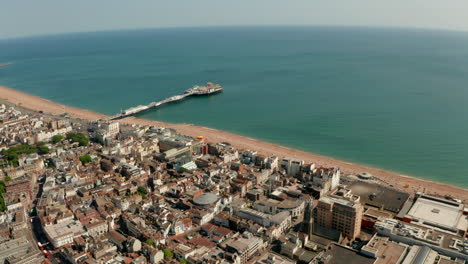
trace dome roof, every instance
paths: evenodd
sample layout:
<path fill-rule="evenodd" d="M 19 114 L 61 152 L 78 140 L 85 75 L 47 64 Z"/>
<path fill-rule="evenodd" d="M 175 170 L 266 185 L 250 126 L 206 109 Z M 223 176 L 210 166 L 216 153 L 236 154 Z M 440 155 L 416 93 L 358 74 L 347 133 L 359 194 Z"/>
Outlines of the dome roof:
<path fill-rule="evenodd" d="M 357 176 L 362 179 L 370 179 L 374 176 L 372 174 L 365 172 L 362 173 Z"/>
<path fill-rule="evenodd" d="M 193 199 L 193 202 L 197 205 L 203 206 L 210 205 L 214 204 L 219 199 L 217 195 L 212 193 L 204 193 L 198 196 Z"/>

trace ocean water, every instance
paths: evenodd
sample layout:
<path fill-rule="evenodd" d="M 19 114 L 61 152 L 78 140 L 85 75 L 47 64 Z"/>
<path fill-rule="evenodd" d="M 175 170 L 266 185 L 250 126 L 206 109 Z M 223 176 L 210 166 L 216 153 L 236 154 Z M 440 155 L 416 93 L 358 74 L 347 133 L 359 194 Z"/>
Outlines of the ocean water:
<path fill-rule="evenodd" d="M 162 99 L 180 93 L 194 85 L 211 81 L 225 86 L 225 92 L 214 96 L 193 98 L 143 114 L 142 118 L 178 123 L 190 123 L 217 128 L 311 152 L 394 171 L 421 178 L 468 187 L 468 33 L 458 32 L 372 28 L 308 27 L 222 27 L 218 28 L 163 29 L 85 33 L 0 40 L 0 62 L 13 62 L 10 66 L 0 68 L 0 84 L 58 102 L 107 114 L 114 114 L 129 107 Z"/>

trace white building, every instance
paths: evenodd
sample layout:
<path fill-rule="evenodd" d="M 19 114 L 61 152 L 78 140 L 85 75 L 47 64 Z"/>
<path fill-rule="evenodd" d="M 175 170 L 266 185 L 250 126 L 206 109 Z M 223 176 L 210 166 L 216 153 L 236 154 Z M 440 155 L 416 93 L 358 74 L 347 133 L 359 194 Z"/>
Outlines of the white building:
<path fill-rule="evenodd" d="M 42 131 L 35 134 L 34 139 L 35 143 L 42 142 L 40 141 L 46 142 L 50 141 L 53 136 L 58 135 L 63 135 L 67 133 L 72 131 L 72 127 L 71 126 L 67 126 L 59 129 L 48 131 Z"/>
<path fill-rule="evenodd" d="M 275 214 L 281 212 L 286 211 L 290 213 L 292 217 L 298 217 L 304 213 L 305 200 L 294 200 L 288 199 L 281 201 L 271 199 L 267 199 L 255 202 L 253 206 L 254 209 L 264 213 Z"/>
<path fill-rule="evenodd" d="M 162 250 L 158 250 L 154 249 L 150 252 L 150 263 L 157 264 L 157 263 L 161 263 L 164 259 L 164 254 Z"/>
<path fill-rule="evenodd" d="M 281 212 L 272 215 L 263 213 L 256 210 L 251 209 L 247 208 L 243 208 L 236 212 L 235 214 L 240 217 L 245 219 L 252 220 L 256 223 L 262 226 L 267 228 L 272 227 L 276 227 L 276 231 L 274 234 L 270 234 L 274 237 L 278 237 L 282 234 L 289 228 L 290 228 L 292 219 L 290 213 L 286 211 Z"/>
<path fill-rule="evenodd" d="M 288 175 L 294 176 L 298 174 L 301 170 L 301 168 L 304 163 L 304 161 L 300 160 L 296 160 L 288 158 L 283 158 L 280 163 L 280 167 L 285 170 Z"/>
<path fill-rule="evenodd" d="M 277 156 L 270 156 L 272 157 L 268 157 L 267 160 L 266 164 L 266 168 L 271 169 L 273 171 L 277 170 L 278 168 L 279 160 Z"/>
<path fill-rule="evenodd" d="M 231 239 L 226 242 L 227 255 L 233 263 L 240 264 L 245 264 L 257 251 L 263 247 L 263 241 L 258 237 L 256 237 L 249 233 L 245 232 L 240 236 Z"/>
<path fill-rule="evenodd" d="M 48 239 L 53 245 L 56 248 L 60 247 L 64 245 L 72 243 L 75 237 L 80 237 L 86 233 L 82 225 L 79 221 L 71 220 L 67 220 L 69 221 L 64 221 L 56 224 L 45 226 L 44 230 Z"/>
<path fill-rule="evenodd" d="M 97 237 L 101 235 L 102 235 L 108 231 L 108 225 L 106 221 L 98 220 L 97 221 L 93 221 L 90 223 L 85 225 L 88 235 L 89 235 L 92 237 Z"/>
<path fill-rule="evenodd" d="M 419 193 L 418 192 L 417 198 L 410 210 L 404 217 L 405 218 L 416 224 L 425 226 L 431 228 L 435 228 L 442 231 L 464 236 L 468 227 L 468 220 L 464 213 L 464 205 L 460 203 L 439 198 Z"/>

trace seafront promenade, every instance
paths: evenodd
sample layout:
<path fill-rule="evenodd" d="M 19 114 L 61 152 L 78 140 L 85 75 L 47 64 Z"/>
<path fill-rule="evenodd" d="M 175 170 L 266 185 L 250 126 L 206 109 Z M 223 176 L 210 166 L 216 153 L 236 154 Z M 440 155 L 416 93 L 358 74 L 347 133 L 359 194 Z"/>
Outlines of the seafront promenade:
<path fill-rule="evenodd" d="M 403 191 L 411 193 L 419 191 L 424 191 L 429 194 L 448 195 L 461 200 L 468 200 L 468 190 L 459 187 L 402 175 L 398 173 L 352 163 L 297 150 L 274 144 L 210 128 L 198 126 L 190 124 L 173 124 L 141 119 L 131 117 L 118 120 L 122 123 L 142 125 L 153 125 L 166 127 L 176 129 L 179 133 L 194 137 L 202 135 L 210 142 L 228 142 L 239 149 L 251 149 L 265 155 L 276 155 L 280 157 L 289 157 L 303 160 L 306 162 L 313 162 L 319 165 L 327 167 L 338 167 L 346 174 L 358 174 L 364 172 L 368 172 L 376 176 L 382 183 Z M 60 114 L 67 113 L 76 118 L 87 120 L 92 120 L 108 118 L 107 116 L 87 110 L 66 106 L 53 102 L 12 89 L 0 86 L 0 99 L 18 106 L 37 111 L 42 111 L 52 114 Z"/>

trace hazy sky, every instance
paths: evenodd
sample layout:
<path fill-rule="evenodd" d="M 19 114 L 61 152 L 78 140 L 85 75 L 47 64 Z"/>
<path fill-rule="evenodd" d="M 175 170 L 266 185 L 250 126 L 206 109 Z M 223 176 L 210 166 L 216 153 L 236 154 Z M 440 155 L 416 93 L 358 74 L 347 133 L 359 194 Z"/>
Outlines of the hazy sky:
<path fill-rule="evenodd" d="M 229 0 L 112 0 L 0 0 L 0 38 L 4 38 L 40 34 L 117 29 L 196 26 L 243 25 L 351 25 L 433 28 L 463 30 L 468 30 L 468 0 Z"/>

